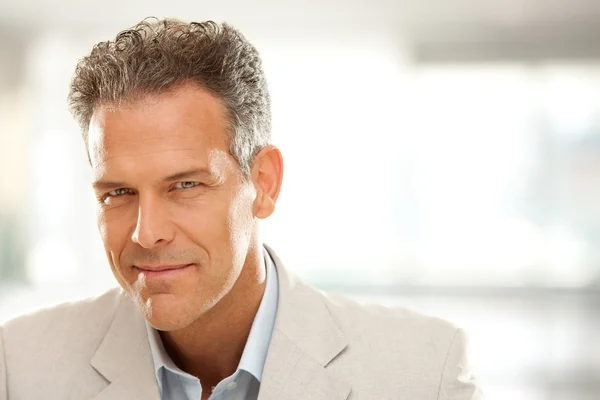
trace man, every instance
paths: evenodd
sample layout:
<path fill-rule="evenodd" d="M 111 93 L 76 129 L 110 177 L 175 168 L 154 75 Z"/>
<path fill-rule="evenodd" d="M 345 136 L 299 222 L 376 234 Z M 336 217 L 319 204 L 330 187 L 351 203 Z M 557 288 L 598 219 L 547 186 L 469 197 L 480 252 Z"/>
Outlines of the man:
<path fill-rule="evenodd" d="M 366 306 L 316 290 L 293 277 L 273 250 L 261 243 L 258 221 L 273 214 L 282 182 L 283 164 L 281 152 L 270 143 L 270 101 L 259 55 L 239 32 L 225 24 L 146 20 L 108 42 L 99 43 L 77 66 L 69 97 L 70 108 L 81 127 L 94 177 L 93 187 L 98 201 L 98 224 L 111 269 L 121 287 L 96 298 L 59 306 L 18 318 L 0 327 L 0 400 L 43 399 L 264 399 L 336 400 L 351 399 L 470 400 L 483 398 L 467 368 L 464 333 L 446 322 L 400 309 Z"/>

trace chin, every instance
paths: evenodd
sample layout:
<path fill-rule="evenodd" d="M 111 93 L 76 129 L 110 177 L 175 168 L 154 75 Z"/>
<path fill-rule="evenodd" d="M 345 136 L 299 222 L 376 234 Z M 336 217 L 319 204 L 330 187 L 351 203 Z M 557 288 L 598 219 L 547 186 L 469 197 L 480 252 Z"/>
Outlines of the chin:
<path fill-rule="evenodd" d="M 186 328 L 188 326 L 193 322 L 193 321 L 170 314 L 165 315 L 154 311 L 151 315 L 145 315 L 147 322 L 154 328 L 160 331 L 174 331 Z"/>
<path fill-rule="evenodd" d="M 176 321 L 151 318 L 150 319 L 146 319 L 150 326 L 159 331 L 168 332 L 172 331 L 176 331 L 184 328 L 189 325 L 178 323 L 174 323 Z"/>
<path fill-rule="evenodd" d="M 150 325 L 154 328 L 161 331 L 174 331 L 186 328 L 199 318 L 198 310 L 202 308 L 192 304 L 190 302 L 171 294 L 156 294 L 149 297 L 142 307 L 142 313 Z"/>
<path fill-rule="evenodd" d="M 141 312 L 151 326 L 158 330 L 165 331 L 171 331 L 181 329 L 190 325 L 195 319 L 187 310 L 186 304 L 176 297 L 170 294 L 158 294 L 150 296 L 144 304 L 138 304 Z"/>

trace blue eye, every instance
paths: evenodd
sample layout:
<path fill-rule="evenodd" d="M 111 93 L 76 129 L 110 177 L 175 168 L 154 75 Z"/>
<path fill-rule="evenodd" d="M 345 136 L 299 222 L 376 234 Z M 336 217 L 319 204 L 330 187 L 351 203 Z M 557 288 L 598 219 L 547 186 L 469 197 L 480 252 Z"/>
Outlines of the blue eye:
<path fill-rule="evenodd" d="M 133 192 L 133 190 L 132 189 L 124 188 L 118 188 L 120 189 L 116 189 L 109 192 L 106 194 L 110 197 L 116 197 L 127 194 L 132 194 Z"/>
<path fill-rule="evenodd" d="M 200 185 L 200 182 L 185 181 L 183 182 L 179 182 L 175 184 L 175 188 L 180 189 L 187 189 L 195 187 Z"/>

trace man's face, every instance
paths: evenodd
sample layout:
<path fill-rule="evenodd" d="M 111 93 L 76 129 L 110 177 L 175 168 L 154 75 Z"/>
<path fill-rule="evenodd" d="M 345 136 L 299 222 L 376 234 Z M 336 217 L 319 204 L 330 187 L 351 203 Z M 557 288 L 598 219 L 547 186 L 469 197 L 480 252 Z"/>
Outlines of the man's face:
<path fill-rule="evenodd" d="M 255 222 L 253 204 L 256 194 L 254 184 L 244 179 L 238 165 L 228 151 L 225 109 L 214 96 L 191 84 L 160 95 L 151 96 L 119 108 L 97 107 L 90 123 L 88 148 L 95 181 L 94 187 L 98 200 L 98 225 L 112 270 L 120 285 L 134 298 L 151 324 L 160 330 L 171 330 L 185 327 L 202 316 L 226 295 L 237 281 L 245 261 Z"/>

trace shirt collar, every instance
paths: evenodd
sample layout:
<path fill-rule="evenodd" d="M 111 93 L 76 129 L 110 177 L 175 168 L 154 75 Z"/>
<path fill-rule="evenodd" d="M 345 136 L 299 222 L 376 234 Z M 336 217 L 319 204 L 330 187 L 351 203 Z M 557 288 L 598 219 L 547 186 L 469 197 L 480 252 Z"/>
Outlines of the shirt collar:
<path fill-rule="evenodd" d="M 278 281 L 277 272 L 273 262 L 266 249 L 262 248 L 265 260 L 266 278 L 265 291 L 251 328 L 238 368 L 251 373 L 260 383 L 262 379 L 263 370 L 275 322 L 278 300 Z"/>
<path fill-rule="evenodd" d="M 237 370 L 243 370 L 253 375 L 261 383 L 268 348 L 271 338 L 276 316 L 279 292 L 277 272 L 273 262 L 267 250 L 263 246 L 263 252 L 265 261 L 266 277 L 265 291 L 254 320 L 243 352 Z M 155 376 L 162 391 L 161 368 L 177 374 L 185 374 L 172 360 L 167 353 L 157 330 L 146 321 L 146 327 L 155 368 Z"/>

